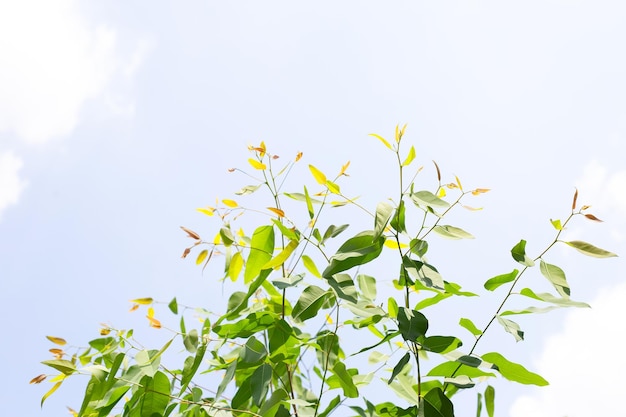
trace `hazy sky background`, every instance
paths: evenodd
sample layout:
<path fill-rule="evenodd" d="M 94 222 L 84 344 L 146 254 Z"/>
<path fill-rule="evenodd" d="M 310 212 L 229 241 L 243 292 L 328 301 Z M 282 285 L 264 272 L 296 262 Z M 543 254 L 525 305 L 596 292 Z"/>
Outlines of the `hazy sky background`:
<path fill-rule="evenodd" d="M 508 250 L 524 237 L 530 254 L 537 255 L 554 236 L 548 220 L 567 216 L 575 186 L 580 190 L 580 201 L 605 223 L 578 221 L 565 233 L 568 240 L 581 239 L 623 255 L 626 251 L 626 54 L 626 4 L 618 1 L 570 1 L 336 2 L 115 2 L 0 0 L 0 322 L 4 337 L 0 347 L 4 376 L 0 398 L 5 415 L 67 416 L 65 405 L 79 408 L 81 383 L 62 388 L 39 410 L 40 397 L 50 385 L 28 386 L 29 379 L 48 370 L 38 362 L 48 358 L 46 335 L 59 335 L 80 346 L 96 336 L 101 322 L 138 329 L 148 341 L 153 330 L 128 312 L 130 298 L 150 296 L 167 302 L 173 295 L 186 304 L 211 306 L 221 285 L 179 256 L 188 242 L 178 225 L 212 233 L 216 226 L 193 209 L 230 196 L 248 180 L 226 172 L 229 166 L 246 166 L 247 145 L 263 141 L 286 160 L 302 150 L 304 158 L 290 184 L 312 183 L 307 163 L 334 173 L 349 159 L 351 176 L 344 184 L 371 207 L 389 197 L 387 184 L 394 179 L 393 158 L 368 132 L 391 136 L 396 123 L 409 123 L 405 141 L 416 146 L 418 163 L 425 165 L 424 187 L 432 186 L 432 158 L 438 162 L 447 181 L 457 174 L 467 186 L 494 189 L 477 203 L 484 211 L 458 216 L 459 224 L 477 237 L 475 241 L 454 242 L 451 252 L 432 256 L 444 276 L 480 294 L 484 280 L 515 268 Z M 537 390 L 503 382 L 497 383 L 496 415 L 516 417 L 615 415 L 626 365 L 620 346 L 626 341 L 624 321 L 626 290 L 623 259 L 594 260 L 561 246 L 548 259 L 566 270 L 574 299 L 589 302 L 594 308 L 518 318 L 528 338 L 517 344 L 498 327 L 482 351 L 499 350 L 549 379 L 551 386 Z M 471 317 L 482 326 L 498 303 L 491 297 Z"/>

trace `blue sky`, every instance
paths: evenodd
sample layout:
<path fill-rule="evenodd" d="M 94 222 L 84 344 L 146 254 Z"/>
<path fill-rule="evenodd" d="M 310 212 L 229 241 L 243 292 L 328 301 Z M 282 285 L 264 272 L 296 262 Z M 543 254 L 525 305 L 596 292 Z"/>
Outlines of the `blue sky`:
<path fill-rule="evenodd" d="M 140 328 L 146 324 L 128 313 L 129 299 L 148 295 L 165 301 L 175 295 L 189 305 L 212 304 L 219 284 L 179 256 L 188 243 L 178 226 L 214 230 L 194 209 L 228 197 L 247 182 L 226 169 L 246 164 L 248 144 L 263 142 L 285 159 L 302 150 L 304 162 L 332 172 L 351 160 L 350 188 L 372 207 L 386 198 L 386 184 L 393 179 L 393 161 L 368 133 L 390 135 L 397 123 L 408 123 L 406 140 L 417 147 L 417 160 L 431 176 L 430 160 L 436 160 L 447 178 L 458 175 L 465 184 L 494 190 L 481 198 L 482 211 L 457 218 L 478 239 L 450 246 L 455 260 L 446 268 L 444 255 L 436 265 L 469 290 L 481 292 L 483 280 L 513 269 L 508 250 L 523 237 L 531 253 L 538 253 L 552 238 L 549 219 L 567 216 L 575 186 L 581 199 L 605 223 L 578 222 L 567 231 L 569 239 L 583 239 L 619 254 L 625 254 L 626 198 L 626 62 L 622 40 L 626 38 L 626 5 L 616 1 L 529 1 L 522 4 L 496 1 L 410 2 L 241 2 L 95 2 L 26 0 L 0 3 L 0 321 L 4 335 L 0 349 L 5 379 L 0 395 L 7 415 L 68 415 L 64 405 L 78 406 L 77 385 L 60 391 L 39 411 L 43 387 L 26 384 L 32 377 L 46 370 L 37 362 L 47 357 L 49 333 L 82 345 L 96 334 L 101 322 Z M 566 270 L 574 298 L 592 304 L 592 310 L 564 311 L 520 319 L 528 340 L 515 344 L 508 334 L 493 336 L 493 342 L 510 357 L 545 375 L 552 385 L 539 391 L 500 382 L 497 394 L 498 416 L 614 415 L 613 402 L 592 402 L 591 398 L 612 394 L 626 365 L 614 352 L 624 341 L 624 265 L 622 259 L 595 260 L 558 247 L 549 259 Z M 303 168 L 292 177 L 294 185 L 312 180 Z"/>

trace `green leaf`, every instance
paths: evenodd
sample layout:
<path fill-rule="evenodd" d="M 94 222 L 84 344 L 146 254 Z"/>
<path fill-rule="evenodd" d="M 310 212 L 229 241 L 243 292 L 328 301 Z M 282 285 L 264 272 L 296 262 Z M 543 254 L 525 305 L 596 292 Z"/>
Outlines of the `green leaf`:
<path fill-rule="evenodd" d="M 285 277 L 283 277 L 272 280 L 272 282 L 278 289 L 282 290 L 287 288 L 296 286 L 298 284 L 303 281 L 305 274 L 303 273 L 301 274 L 292 275 Z"/>
<path fill-rule="evenodd" d="M 220 399 L 221 396 L 227 387 L 234 377 L 237 369 L 238 361 L 232 361 L 226 369 L 226 371 L 218 387 L 217 391 L 215 395 L 216 400 Z"/>
<path fill-rule="evenodd" d="M 283 264 L 292 254 L 299 244 L 298 240 L 291 240 L 280 253 L 273 258 L 262 266 L 262 269 L 273 269 L 277 268 Z"/>
<path fill-rule="evenodd" d="M 170 302 L 168 305 L 168 307 L 173 314 L 178 314 L 178 307 L 176 297 L 174 297 Z"/>
<path fill-rule="evenodd" d="M 406 232 L 405 219 L 405 205 L 404 200 L 400 200 L 399 204 L 395 211 L 393 218 L 391 219 L 390 226 L 399 233 L 403 233 Z"/>
<path fill-rule="evenodd" d="M 493 352 L 482 355 L 483 360 L 490 362 L 497 366 L 498 370 L 502 376 L 511 381 L 517 382 L 522 384 L 542 386 L 548 385 L 548 381 L 539 375 L 529 371 L 519 364 L 509 361 L 500 354 L 496 352 Z"/>
<path fill-rule="evenodd" d="M 373 234 L 372 240 L 378 239 L 383 233 L 393 213 L 394 207 L 390 204 L 385 202 L 381 202 L 376 206 L 374 236 Z"/>
<path fill-rule="evenodd" d="M 144 388 L 145 392 L 141 398 L 140 403 L 141 417 L 151 417 L 163 415 L 166 408 L 169 403 L 170 395 L 170 382 L 168 377 L 162 372 L 159 371 L 155 373 L 154 377 L 144 376 L 141 381 L 140 385 Z"/>
<path fill-rule="evenodd" d="M 397 375 L 401 373 L 405 366 L 409 363 L 410 359 L 410 354 L 408 351 L 398 362 L 394 367 L 390 378 L 388 381 L 388 384 L 391 384 Z"/>
<path fill-rule="evenodd" d="M 540 313 L 545 313 L 551 311 L 560 307 L 561 306 L 551 306 L 543 308 L 540 308 L 531 306 L 523 309 L 509 310 L 500 313 L 500 316 L 515 315 L 523 314 Z"/>
<path fill-rule="evenodd" d="M 433 228 L 434 232 L 445 238 L 450 239 L 456 240 L 461 239 L 474 239 L 474 236 L 460 228 L 448 225 L 438 225 Z"/>
<path fill-rule="evenodd" d="M 346 274 L 340 273 L 327 278 L 328 283 L 335 292 L 336 295 L 340 298 L 349 301 L 353 303 L 357 303 L 357 294 L 355 286 L 353 281 L 350 275 Z"/>
<path fill-rule="evenodd" d="M 298 321 L 304 321 L 316 316 L 318 312 L 329 297 L 329 292 L 325 291 L 318 287 L 313 285 L 311 285 L 304 289 L 304 290 L 293 309 L 292 310 L 292 317 Z"/>
<path fill-rule="evenodd" d="M 341 397 L 338 395 L 331 400 L 328 405 L 318 416 L 319 417 L 327 417 L 332 411 L 336 409 L 336 408 L 341 402 Z"/>
<path fill-rule="evenodd" d="M 451 336 L 430 336 L 421 341 L 422 349 L 428 351 L 437 353 L 444 354 L 451 351 L 456 349 L 462 346 L 462 342 L 458 338 Z"/>
<path fill-rule="evenodd" d="M 270 398 L 265 401 L 261 406 L 259 413 L 264 417 L 273 417 L 277 415 L 276 412 L 282 401 L 290 397 L 286 390 L 282 388 L 279 388 L 273 391 Z"/>
<path fill-rule="evenodd" d="M 76 372 L 77 370 L 74 364 L 67 360 L 61 359 L 56 360 L 50 360 L 42 361 L 41 363 L 50 367 L 51 367 L 65 375 L 70 375 Z"/>
<path fill-rule="evenodd" d="M 377 295 L 376 284 L 376 279 L 368 275 L 363 274 L 359 274 L 356 278 L 357 278 L 358 285 L 361 292 L 361 296 L 365 299 L 369 301 L 374 301 Z"/>
<path fill-rule="evenodd" d="M 560 295 L 565 298 L 569 298 L 570 294 L 570 288 L 566 280 L 565 274 L 563 270 L 557 266 L 546 263 L 542 259 L 540 262 L 540 270 L 543 276 L 548 279 L 555 288 Z"/>
<path fill-rule="evenodd" d="M 499 314 L 497 317 L 498 322 L 504 327 L 505 331 L 513 335 L 516 341 L 520 341 L 523 340 L 524 332 L 520 328 L 518 324 L 510 320 L 502 318 Z"/>
<path fill-rule="evenodd" d="M 484 395 L 486 408 L 488 416 L 489 417 L 493 417 L 494 415 L 495 397 L 495 389 L 490 385 L 485 389 L 485 393 Z"/>
<path fill-rule="evenodd" d="M 482 412 L 482 395 L 481 393 L 477 393 L 477 406 L 476 417 L 480 417 Z"/>
<path fill-rule="evenodd" d="M 570 306 L 575 307 L 590 308 L 589 304 L 583 302 L 579 302 L 566 298 L 557 297 L 551 294 L 547 293 L 542 293 L 536 294 L 530 288 L 525 288 L 520 291 L 520 295 L 523 295 L 533 299 L 543 301 L 562 306 Z"/>
<path fill-rule="evenodd" d="M 421 258 L 425 255 L 428 249 L 428 242 L 424 240 L 418 239 L 413 239 L 410 243 L 410 251 L 415 254 Z"/>
<path fill-rule="evenodd" d="M 534 266 L 534 261 L 526 255 L 525 251 L 526 241 L 522 239 L 519 243 L 514 246 L 511 251 L 512 257 L 518 262 L 523 265 L 530 267 Z"/>
<path fill-rule="evenodd" d="M 476 384 L 471 378 L 465 375 L 461 375 L 457 376 L 448 378 L 444 378 L 444 383 L 449 384 L 461 389 L 466 389 L 474 387 Z"/>
<path fill-rule="evenodd" d="M 393 318 L 397 318 L 399 308 L 397 302 L 393 297 L 389 297 L 388 300 L 388 312 L 390 317 Z"/>
<path fill-rule="evenodd" d="M 179 396 L 182 396 L 192 379 L 195 375 L 198 369 L 201 364 L 205 354 L 208 345 L 203 344 L 197 349 L 196 354 L 193 358 L 189 357 L 185 362 L 184 367 L 182 372 L 181 387 Z"/>
<path fill-rule="evenodd" d="M 445 201 L 441 199 L 429 191 L 419 191 L 411 194 L 411 198 L 414 203 L 419 207 L 426 208 L 428 207 L 433 209 L 436 208 L 447 208 L 451 205 Z"/>
<path fill-rule="evenodd" d="M 198 343 L 198 333 L 196 329 L 192 329 L 189 333 L 184 335 L 183 338 L 183 342 L 185 347 L 187 351 L 191 353 L 195 353 L 197 351 Z"/>
<path fill-rule="evenodd" d="M 157 350 L 140 350 L 135 356 L 135 360 L 140 369 L 143 374 L 148 376 L 153 377 L 158 370 L 160 363 L 160 358 L 155 356 Z"/>
<path fill-rule="evenodd" d="M 314 218 L 314 211 L 311 198 L 305 185 L 304 187 L 304 199 L 306 203 L 308 213 L 311 220 Z"/>
<path fill-rule="evenodd" d="M 560 220 L 553 220 L 551 219 L 550 221 L 553 226 L 557 231 L 561 231 L 563 228 Z"/>
<path fill-rule="evenodd" d="M 271 259 L 274 248 L 274 230 L 272 226 L 266 225 L 257 228 L 254 232 L 251 241 L 250 248 L 250 252 L 246 262 L 244 274 L 244 283 L 248 283 L 257 277 L 261 271 L 263 266 Z"/>
<path fill-rule="evenodd" d="M 419 397 L 415 388 L 415 379 L 411 376 L 404 374 L 399 374 L 393 382 L 389 385 L 396 394 L 399 397 L 407 401 L 411 404 L 415 405 L 419 405 L 421 401 Z"/>
<path fill-rule="evenodd" d="M 359 395 L 358 390 L 356 386 L 353 381 L 353 378 L 350 374 L 346 369 L 342 361 L 337 361 L 330 371 L 339 378 L 340 384 L 342 389 L 345 396 L 349 398 L 357 398 Z"/>
<path fill-rule="evenodd" d="M 302 255 L 302 260 L 305 267 L 310 273 L 316 277 L 320 278 L 322 276 L 321 275 L 317 267 L 312 259 L 307 255 Z"/>
<path fill-rule="evenodd" d="M 454 408 L 452 403 L 440 388 L 434 388 L 425 395 L 423 400 L 424 412 L 424 417 L 454 417 Z"/>
<path fill-rule="evenodd" d="M 349 227 L 349 224 L 344 224 L 340 226 L 330 225 L 325 232 L 322 238 L 321 239 L 321 243 L 323 243 L 327 240 L 331 238 L 333 238 L 337 236 Z"/>
<path fill-rule="evenodd" d="M 253 336 L 251 336 L 246 343 L 243 348 L 240 352 L 240 357 L 242 362 L 246 364 L 258 364 L 264 360 L 267 354 L 264 344 Z"/>
<path fill-rule="evenodd" d="M 478 329 L 475 325 L 470 319 L 466 318 L 461 318 L 459 322 L 460 325 L 471 333 L 475 336 L 480 336 L 482 333 L 482 331 Z"/>
<path fill-rule="evenodd" d="M 588 256 L 600 258 L 617 257 L 617 255 L 613 253 L 597 247 L 591 244 L 581 241 L 571 241 L 567 242 L 563 242 L 579 251 L 581 253 Z"/>
<path fill-rule="evenodd" d="M 257 185 L 249 185 L 244 187 L 235 193 L 237 195 L 248 195 L 253 193 L 254 192 L 264 184 L 259 184 Z"/>
<path fill-rule="evenodd" d="M 213 330 L 217 335 L 224 339 L 241 338 L 248 338 L 256 333 L 260 331 L 266 330 L 274 325 L 275 319 L 271 313 L 265 312 L 256 312 L 250 314 L 245 318 L 233 323 L 223 324 L 217 324 L 219 321 L 214 325 Z"/>
<path fill-rule="evenodd" d="M 329 265 L 322 274 L 323 277 L 327 278 L 337 273 L 345 271 L 357 265 L 362 265 L 371 261 L 378 257 L 382 250 L 385 238 L 382 236 L 374 240 L 374 231 L 364 231 L 349 239 L 339 248 L 336 254 L 332 256 Z"/>
<path fill-rule="evenodd" d="M 299 201 L 306 202 L 307 200 L 306 195 L 301 193 L 286 193 L 285 191 L 284 195 L 292 199 Z M 309 202 L 310 200 L 312 204 L 322 204 L 322 200 L 313 199 L 309 198 Z"/>
<path fill-rule="evenodd" d="M 504 284 L 514 281 L 517 276 L 519 272 L 516 268 L 510 273 L 496 276 L 487 280 L 484 284 L 484 288 L 490 291 L 492 291 Z"/>
<path fill-rule="evenodd" d="M 440 364 L 431 369 L 426 376 L 433 376 L 450 377 L 456 371 L 455 375 L 465 375 L 469 377 L 474 378 L 488 376 L 495 377 L 495 374 L 488 372 L 482 370 L 476 367 L 463 364 L 461 364 L 457 361 L 448 361 Z M 482 362 L 480 359 L 479 361 L 481 364 Z"/>
<path fill-rule="evenodd" d="M 295 229 L 291 229 L 286 226 L 280 221 L 276 219 L 272 219 L 272 223 L 277 227 L 283 236 L 290 240 L 299 240 L 300 236 L 298 231 Z"/>
<path fill-rule="evenodd" d="M 446 293 L 439 293 L 434 296 L 429 298 L 427 298 L 422 300 L 415 305 L 415 309 L 417 310 L 421 310 L 429 306 L 435 305 L 436 304 L 452 296 L 452 294 Z"/>
<path fill-rule="evenodd" d="M 221 228 L 219 233 L 222 240 L 225 246 L 228 247 L 232 245 L 235 241 L 235 239 L 231 232 L 230 228 L 225 226 Z"/>
<path fill-rule="evenodd" d="M 404 339 L 404 340 L 415 341 L 420 337 L 425 335 L 428 328 L 428 321 L 424 315 L 418 311 L 409 309 L 404 307 L 400 307 L 398 313 L 398 323 L 399 329 Z"/>
<path fill-rule="evenodd" d="M 260 406 L 265 398 L 267 394 L 271 380 L 272 372 L 272 368 L 270 364 L 264 363 L 255 369 L 253 373 L 250 378 L 250 382 L 252 390 L 252 400 L 255 405 Z"/>

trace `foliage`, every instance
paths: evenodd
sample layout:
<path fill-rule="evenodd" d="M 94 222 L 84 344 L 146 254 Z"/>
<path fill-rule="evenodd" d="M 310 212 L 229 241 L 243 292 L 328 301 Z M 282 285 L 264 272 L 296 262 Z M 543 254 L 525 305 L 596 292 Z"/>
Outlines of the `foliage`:
<path fill-rule="evenodd" d="M 570 298 L 570 288 L 563 269 L 548 262 L 547 254 L 555 244 L 566 244 L 584 254 L 602 259 L 616 255 L 585 242 L 561 240 L 566 226 L 577 216 L 600 221 L 583 207 L 577 210 L 577 191 L 566 220 L 551 220 L 556 236 L 537 257 L 526 254 L 526 240 L 520 240 L 510 251 L 517 268 L 484 281 L 484 289 L 499 292 L 502 301 L 485 326 L 479 329 L 463 310 L 458 311 L 459 335 L 441 335 L 429 331 L 433 317 L 426 316 L 426 308 L 449 299 L 478 296 L 445 278 L 428 259 L 431 238 L 472 239 L 471 233 L 446 223 L 451 211 L 461 208 L 477 210 L 463 204 L 465 200 L 489 191 L 483 188 L 465 190 L 458 178 L 445 184 L 436 163 L 436 181 L 430 190 L 421 189 L 415 181 L 422 168 L 412 168 L 416 153 L 412 145 L 406 155 L 400 151 L 406 126 L 396 128 L 393 142 L 374 134 L 397 160 L 398 180 L 394 197 L 378 203 L 372 212 L 340 189 L 340 183 L 348 174 L 349 161 L 332 178 L 313 165 L 308 166 L 319 191 L 312 192 L 305 186 L 291 192 L 281 191 L 286 178 L 303 154 L 275 172 L 277 156 L 269 153 L 263 143 L 249 149 L 252 155 L 248 162 L 260 179 L 237 192 L 237 200 L 223 199 L 217 206 L 197 209 L 221 224 L 212 239 L 183 227 L 193 244 L 184 250 L 183 259 L 196 252 L 195 262 L 205 268 L 210 262 L 223 261 L 223 282 L 233 286 L 223 314 L 180 306 L 175 297 L 166 306 L 178 319 L 178 330 L 166 329 L 156 317 L 157 302 L 150 298 L 135 298 L 133 309 L 145 308 L 149 326 L 171 332 L 171 338 L 159 349 L 145 349 L 133 338 L 133 331 L 103 328 L 99 337 L 72 353 L 63 351 L 63 338 L 47 337 L 58 346 L 50 350 L 55 358 L 42 363 L 58 372 L 42 403 L 70 376 L 85 375 L 89 378 L 80 410 L 71 412 L 80 416 L 302 416 L 399 416 L 450 417 L 454 415 L 453 397 L 459 390 L 478 389 L 477 416 L 484 409 L 489 417 L 494 415 L 495 390 L 486 381 L 497 376 L 523 384 L 546 385 L 548 381 L 498 352 L 490 352 L 478 343 L 495 322 L 520 342 L 525 334 L 511 316 L 545 312 L 556 308 L 588 306 Z M 347 235 L 348 224 L 323 224 L 327 217 L 340 218 L 333 207 L 355 207 L 370 223 L 372 228 Z M 378 279 L 366 273 L 376 260 L 384 262 L 386 271 L 394 270 L 393 294 L 381 300 Z M 372 384 L 384 385 L 405 403 L 402 408 L 397 401 L 376 403 L 358 397 Z M 534 268 L 555 288 L 556 295 L 521 287 L 524 276 Z M 272 206 L 239 205 L 246 196 L 263 189 L 270 194 Z M 518 311 L 504 308 L 511 297 L 529 299 L 537 304 Z M 260 220 L 250 235 L 243 231 L 241 216 L 245 212 Z M 198 329 L 188 324 L 190 310 L 203 322 Z M 30 382 L 40 383 L 47 377 L 43 373 Z M 176 352 L 182 349 L 186 352 L 182 361 Z M 461 340 L 470 338 L 469 349 Z"/>

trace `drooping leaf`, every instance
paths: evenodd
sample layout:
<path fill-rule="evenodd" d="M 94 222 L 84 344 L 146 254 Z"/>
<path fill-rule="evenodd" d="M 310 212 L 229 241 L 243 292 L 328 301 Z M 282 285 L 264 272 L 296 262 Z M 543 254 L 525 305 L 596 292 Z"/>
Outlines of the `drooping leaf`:
<path fill-rule="evenodd" d="M 329 297 L 329 293 L 314 285 L 311 285 L 305 288 L 292 310 L 292 317 L 298 321 L 304 321 L 316 316 L 318 312 Z"/>
<path fill-rule="evenodd" d="M 413 239 L 410 243 L 410 251 L 420 257 L 424 257 L 428 250 L 428 242 L 425 240 L 417 239 Z"/>
<path fill-rule="evenodd" d="M 353 281 L 349 274 L 339 273 L 327 278 L 328 283 L 335 292 L 335 293 L 339 298 L 355 303 L 357 302 L 357 294 L 355 286 Z"/>
<path fill-rule="evenodd" d="M 407 352 L 398 362 L 394 367 L 391 375 L 389 381 L 388 379 L 388 384 L 391 384 L 395 378 L 404 368 L 409 362 L 410 360 L 410 353 Z"/>
<path fill-rule="evenodd" d="M 513 335 L 516 341 L 520 341 L 523 340 L 524 332 L 520 328 L 518 324 L 508 319 L 505 319 L 499 315 L 497 317 L 498 322 L 502 325 L 507 332 Z"/>
<path fill-rule="evenodd" d="M 389 142 L 381 136 L 377 134 L 376 134 L 373 133 L 368 135 L 371 136 L 381 141 L 388 149 L 393 150 L 393 148 Z"/>
<path fill-rule="evenodd" d="M 374 240 L 378 239 L 384 231 L 393 213 L 394 209 L 392 205 L 386 202 L 379 202 L 376 208 L 374 234 L 372 238 Z"/>
<path fill-rule="evenodd" d="M 244 282 L 248 283 L 259 275 L 265 264 L 271 259 L 274 248 L 274 230 L 272 226 L 266 225 L 257 228 L 254 232 L 251 240 L 250 251 L 245 267 L 244 276 Z"/>
<path fill-rule="evenodd" d="M 399 329 L 404 339 L 404 340 L 415 341 L 420 337 L 425 335 L 428 328 L 428 320 L 421 312 L 403 307 L 399 307 L 397 318 Z"/>
<path fill-rule="evenodd" d="M 323 271 L 322 276 L 327 278 L 337 273 L 345 271 L 355 266 L 364 264 L 371 261 L 379 256 L 382 250 L 384 242 L 384 236 L 374 240 L 374 231 L 364 231 L 349 239 L 337 250 L 336 254 L 332 256 L 329 266 Z"/>
<path fill-rule="evenodd" d="M 495 403 L 495 389 L 490 385 L 489 384 L 485 390 L 484 396 L 486 409 L 487 411 L 488 417 L 494 417 Z"/>
<path fill-rule="evenodd" d="M 571 241 L 567 242 L 563 242 L 579 251 L 581 253 L 585 255 L 593 257 L 602 258 L 617 257 L 617 255 L 613 253 L 597 247 L 593 245 L 586 242 L 580 241 Z"/>
<path fill-rule="evenodd" d="M 514 281 L 517 276 L 519 272 L 516 268 L 513 271 L 507 274 L 502 274 L 489 279 L 484 284 L 484 288 L 490 291 L 492 291 L 496 289 L 500 286 L 509 282 Z"/>
<path fill-rule="evenodd" d="M 474 236 L 460 228 L 448 225 L 438 225 L 433 228 L 434 232 L 445 238 L 450 239 L 456 240 L 461 239 L 474 239 Z"/>
<path fill-rule="evenodd" d="M 249 364 L 258 364 L 262 362 L 267 355 L 267 351 L 263 343 L 256 338 L 255 336 L 251 336 L 245 344 L 240 352 L 240 358 L 242 363 Z"/>
<path fill-rule="evenodd" d="M 324 233 L 323 237 L 317 240 L 320 240 L 322 244 L 323 243 L 327 240 L 331 238 L 333 238 L 337 236 L 349 227 L 349 224 L 345 224 L 340 226 L 330 225 Z"/>
<path fill-rule="evenodd" d="M 279 254 L 275 257 L 262 266 L 262 269 L 275 269 L 281 266 L 291 255 L 298 245 L 300 243 L 296 240 L 291 240 Z"/>
<path fill-rule="evenodd" d="M 40 405 L 43 406 L 44 403 L 47 398 L 51 395 L 61 386 L 62 382 L 63 381 L 59 381 L 55 383 L 55 384 L 52 388 L 43 395 Z"/>
<path fill-rule="evenodd" d="M 452 403 L 440 388 L 434 388 L 425 394 L 423 404 L 425 417 L 454 417 L 454 408 Z"/>
<path fill-rule="evenodd" d="M 444 378 L 444 383 L 449 384 L 461 389 L 473 388 L 476 384 L 471 378 L 465 375 L 461 375 L 457 376 L 448 378 Z"/>
<path fill-rule="evenodd" d="M 523 265 L 530 267 L 534 266 L 534 262 L 531 258 L 526 255 L 525 251 L 526 241 L 522 239 L 519 243 L 514 246 L 511 251 L 512 257 L 518 262 Z"/>
<path fill-rule="evenodd" d="M 548 381 L 539 375 L 529 371 L 519 364 L 509 361 L 499 353 L 495 352 L 485 354 L 481 355 L 484 360 L 496 365 L 499 372 L 502 376 L 511 381 L 517 382 L 522 384 L 542 386 L 548 385 Z"/>
<path fill-rule="evenodd" d="M 570 294 L 570 288 L 566 280 L 565 274 L 563 270 L 557 266 L 546 263 L 542 259 L 540 262 L 540 270 L 543 276 L 548 279 L 555 288 L 560 295 L 565 298 L 569 298 Z"/>
<path fill-rule="evenodd" d="M 199 338 L 198 340 L 198 333 L 196 329 L 192 329 L 191 331 L 183 336 L 183 343 L 187 351 L 191 353 L 195 353 L 197 350 Z"/>
<path fill-rule="evenodd" d="M 475 336 L 480 336 L 482 333 L 482 331 L 478 329 L 475 325 L 470 319 L 466 318 L 461 318 L 459 322 L 460 325 L 471 333 Z"/>
<path fill-rule="evenodd" d="M 308 255 L 302 255 L 302 260 L 305 267 L 310 273 L 316 277 L 320 278 L 322 276 L 321 275 L 314 262 Z"/>

